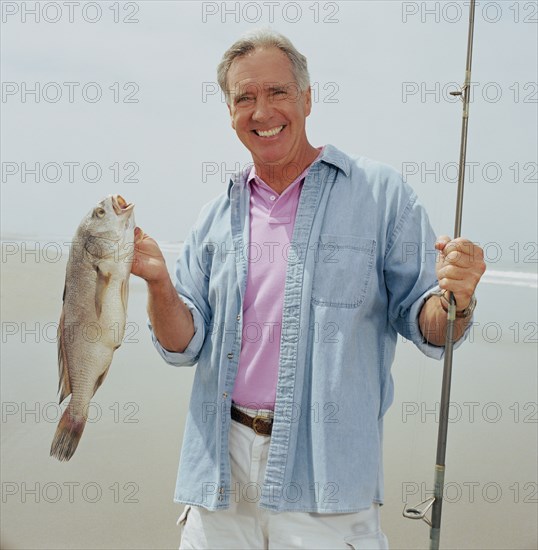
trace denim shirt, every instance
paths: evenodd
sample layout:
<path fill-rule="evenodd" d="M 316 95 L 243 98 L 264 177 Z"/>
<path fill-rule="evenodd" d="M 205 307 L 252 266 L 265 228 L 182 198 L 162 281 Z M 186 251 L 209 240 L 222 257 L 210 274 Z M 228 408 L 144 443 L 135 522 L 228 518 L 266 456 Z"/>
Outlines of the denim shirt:
<path fill-rule="evenodd" d="M 330 513 L 358 511 L 383 500 L 382 439 L 383 417 L 393 399 L 393 381 L 390 373 L 398 333 L 415 343 L 424 354 L 440 360 L 445 348 L 427 344 L 419 329 L 418 317 L 422 304 L 438 288 L 435 273 L 435 235 L 414 192 L 391 167 L 363 158 L 352 158 L 328 144 L 321 157 L 312 164 L 302 190 L 288 256 L 275 413 L 266 472 L 258 506 L 275 511 L 300 511 Z M 231 180 L 226 191 L 205 206 L 185 242 L 176 267 L 176 290 L 193 315 L 195 334 L 183 353 L 168 352 L 152 335 L 155 346 L 166 361 L 175 366 L 197 365 L 187 418 L 174 500 L 215 510 L 227 508 L 238 489 L 231 484 L 228 442 L 231 400 L 241 347 L 243 298 L 246 290 L 249 236 L 249 192 L 248 169 Z"/>

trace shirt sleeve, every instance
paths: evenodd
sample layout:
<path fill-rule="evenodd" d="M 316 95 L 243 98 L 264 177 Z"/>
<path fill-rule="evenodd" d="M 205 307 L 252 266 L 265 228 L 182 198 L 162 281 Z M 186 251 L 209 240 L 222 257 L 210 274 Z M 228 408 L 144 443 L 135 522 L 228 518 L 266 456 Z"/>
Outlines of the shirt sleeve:
<path fill-rule="evenodd" d="M 412 341 L 424 354 L 431 358 L 443 359 L 445 346 L 438 346 L 428 343 L 422 334 L 419 324 L 419 314 L 424 303 L 435 291 L 439 289 L 435 271 L 435 265 L 437 254 L 435 247 L 436 236 L 430 224 L 426 211 L 418 201 L 416 195 L 411 192 L 408 202 L 396 223 L 388 242 L 385 258 L 385 277 L 389 298 L 389 319 L 395 330 L 407 339 Z M 454 349 L 460 346 L 467 337 L 472 324 L 470 323 L 462 336 L 454 344 Z"/>
<path fill-rule="evenodd" d="M 193 317 L 195 332 L 186 349 L 182 352 L 173 352 L 166 349 L 160 344 L 153 331 L 152 326 L 148 318 L 148 326 L 150 330 L 153 344 L 163 359 L 169 364 L 175 366 L 192 366 L 197 362 L 205 337 L 205 326 L 202 318 L 200 314 L 192 304 L 180 295 L 180 297 L 190 310 Z"/>

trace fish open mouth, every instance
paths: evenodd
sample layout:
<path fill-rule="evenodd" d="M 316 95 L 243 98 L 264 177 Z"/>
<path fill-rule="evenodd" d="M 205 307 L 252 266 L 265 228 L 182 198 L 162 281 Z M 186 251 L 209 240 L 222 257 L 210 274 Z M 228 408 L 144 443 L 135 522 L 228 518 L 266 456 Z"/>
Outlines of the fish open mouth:
<path fill-rule="evenodd" d="M 112 196 L 112 204 L 115 211 L 118 215 L 124 212 L 129 211 L 134 207 L 134 203 L 128 203 L 121 195 L 117 194 Z"/>

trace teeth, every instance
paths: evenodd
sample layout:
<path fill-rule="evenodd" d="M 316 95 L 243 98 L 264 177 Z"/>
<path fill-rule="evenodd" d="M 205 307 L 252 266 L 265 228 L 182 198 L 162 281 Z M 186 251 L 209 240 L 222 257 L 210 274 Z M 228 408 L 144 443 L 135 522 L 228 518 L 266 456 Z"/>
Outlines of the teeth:
<path fill-rule="evenodd" d="M 256 130 L 256 133 L 261 137 L 270 137 L 275 135 L 279 133 L 284 127 L 285 126 L 280 126 L 266 131 Z"/>

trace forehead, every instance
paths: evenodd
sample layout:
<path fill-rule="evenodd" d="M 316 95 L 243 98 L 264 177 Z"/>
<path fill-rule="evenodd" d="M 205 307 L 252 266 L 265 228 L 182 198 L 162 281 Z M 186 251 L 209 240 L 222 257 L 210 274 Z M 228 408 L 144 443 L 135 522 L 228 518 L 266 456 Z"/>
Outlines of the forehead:
<path fill-rule="evenodd" d="M 250 85 L 256 85 L 256 87 L 264 87 L 277 84 L 284 85 L 294 82 L 294 77 L 291 63 L 286 54 L 277 48 L 271 48 L 267 49 L 257 49 L 243 56 L 236 58 L 232 63 L 228 72 L 228 86 L 231 93 L 244 89 Z"/>

